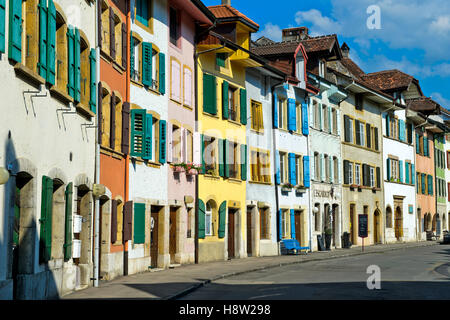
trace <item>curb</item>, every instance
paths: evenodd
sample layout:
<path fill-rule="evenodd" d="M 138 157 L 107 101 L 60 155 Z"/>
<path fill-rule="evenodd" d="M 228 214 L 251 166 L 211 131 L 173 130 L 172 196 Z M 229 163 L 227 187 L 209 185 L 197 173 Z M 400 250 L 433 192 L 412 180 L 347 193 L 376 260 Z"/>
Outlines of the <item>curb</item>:
<path fill-rule="evenodd" d="M 160 300 L 176 300 L 191 293 L 212 282 L 234 276 L 249 273 L 291 265 L 324 260 L 354 256 L 362 255 L 366 254 L 383 253 L 396 250 L 403 249 L 431 246 L 439 244 L 438 242 L 432 242 L 424 244 L 422 243 L 419 245 L 407 245 L 399 247 L 387 248 L 377 251 L 355 252 L 336 255 L 319 258 L 319 257 L 311 259 L 305 260 L 294 261 L 284 262 L 279 263 L 256 268 L 224 274 L 201 282 L 177 293 L 172 295 L 166 296 Z"/>

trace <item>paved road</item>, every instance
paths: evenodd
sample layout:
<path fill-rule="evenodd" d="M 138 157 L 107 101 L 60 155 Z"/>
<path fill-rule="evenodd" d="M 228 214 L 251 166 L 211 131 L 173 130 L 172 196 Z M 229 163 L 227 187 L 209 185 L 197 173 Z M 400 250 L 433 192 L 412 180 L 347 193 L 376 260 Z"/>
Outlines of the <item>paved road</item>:
<path fill-rule="evenodd" d="M 244 274 L 215 281 L 185 296 L 180 300 L 252 300 L 326 299 L 330 300 L 343 299 L 450 299 L 450 245 L 437 245 L 436 246 L 420 247 L 349 257 L 338 258 L 330 260 L 308 262 Z M 367 285 L 367 279 L 371 274 L 366 273 L 367 268 L 372 265 L 380 266 L 381 276 L 381 290 L 368 290 Z"/>

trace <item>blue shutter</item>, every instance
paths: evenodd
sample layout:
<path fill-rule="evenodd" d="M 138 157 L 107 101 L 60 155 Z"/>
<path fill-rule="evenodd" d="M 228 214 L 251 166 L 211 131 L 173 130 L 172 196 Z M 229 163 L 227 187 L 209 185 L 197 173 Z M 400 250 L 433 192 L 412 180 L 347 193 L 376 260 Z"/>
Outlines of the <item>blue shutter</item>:
<path fill-rule="evenodd" d="M 308 104 L 306 103 L 302 103 L 302 133 L 305 135 L 309 135 L 309 131 L 308 114 Z"/>
<path fill-rule="evenodd" d="M 163 164 L 166 162 L 166 153 L 167 155 L 166 148 L 166 122 L 165 120 L 161 120 L 159 121 L 160 127 L 160 133 L 159 140 L 160 144 L 159 155 L 159 161 L 162 165 Z"/>
<path fill-rule="evenodd" d="M 273 124 L 274 128 L 278 128 L 278 110 L 277 106 L 278 100 L 277 95 L 275 92 L 273 95 Z"/>
<path fill-rule="evenodd" d="M 6 51 L 5 44 L 6 16 L 6 8 L 5 1 L 7 0 L 0 0 L 0 52 L 4 52 L 3 53 Z"/>
<path fill-rule="evenodd" d="M 424 136 L 423 138 L 423 142 L 424 156 L 428 156 L 428 138 Z"/>
<path fill-rule="evenodd" d="M 279 209 L 278 212 L 279 225 L 278 232 L 278 240 L 281 241 L 282 239 L 282 232 L 281 234 L 283 226 L 282 223 L 282 214 L 283 214 L 281 209 Z"/>
<path fill-rule="evenodd" d="M 95 49 L 91 49 L 89 58 L 90 60 L 90 102 L 89 100 L 90 110 L 94 113 L 96 113 L 97 98 L 96 81 L 96 51 Z"/>
<path fill-rule="evenodd" d="M 410 164 L 406 162 L 405 163 L 405 183 L 408 184 L 410 183 L 410 177 L 409 179 L 410 173 Z"/>
<path fill-rule="evenodd" d="M 426 183 L 425 178 L 426 178 L 426 174 L 423 174 L 422 172 L 421 176 L 422 180 L 421 178 L 422 190 L 422 194 L 425 194 L 426 191 L 425 190 Z"/>
<path fill-rule="evenodd" d="M 296 239 L 295 226 L 295 213 L 294 209 L 290 209 L 290 217 L 291 235 L 291 239 Z"/>
<path fill-rule="evenodd" d="M 39 70 L 39 74 L 45 79 L 47 78 L 47 21 L 48 23 L 47 14 L 47 0 L 39 0 L 38 9 L 39 7 L 39 61 L 38 66 Z"/>
<path fill-rule="evenodd" d="M 69 25 L 67 32 L 68 50 L 67 55 L 68 53 L 68 81 L 67 85 L 68 93 L 71 97 L 75 97 L 74 86 L 75 78 L 74 45 L 74 40 L 75 42 L 74 36 L 74 32 L 73 28 Z"/>
<path fill-rule="evenodd" d="M 47 14 L 48 22 L 47 47 L 47 82 L 54 86 L 55 80 L 56 70 L 55 66 L 56 62 L 56 9 L 53 0 L 49 0 L 48 5 L 48 10 Z"/>
<path fill-rule="evenodd" d="M 411 184 L 414 185 L 415 183 L 415 166 L 413 163 L 411 166 Z"/>
<path fill-rule="evenodd" d="M 308 156 L 304 156 L 303 159 L 303 163 L 304 181 L 304 187 L 309 188 L 310 186 L 310 157 Z"/>
<path fill-rule="evenodd" d="M 386 136 L 389 137 L 390 135 L 390 127 L 389 114 L 387 114 L 385 115 L 386 123 L 385 121 L 386 131 Z"/>
<path fill-rule="evenodd" d="M 389 157 L 386 161 L 387 175 L 387 181 L 390 181 L 391 168 L 390 167 L 391 163 Z"/>
<path fill-rule="evenodd" d="M 399 125 L 400 135 L 399 133 L 400 140 L 404 142 L 405 140 L 405 122 L 403 120 L 399 120 Z"/>
<path fill-rule="evenodd" d="M 276 149 L 275 152 L 275 156 L 276 174 L 275 176 L 276 184 L 281 184 L 280 166 L 280 155 L 278 151 Z"/>
<path fill-rule="evenodd" d="M 10 0 L 9 3 L 9 27 L 8 34 L 9 32 L 8 54 L 9 58 L 16 62 L 21 62 L 22 48 L 22 1 Z"/>
<path fill-rule="evenodd" d="M 295 158 L 295 154 L 291 153 L 290 152 L 288 156 L 289 158 L 289 174 L 290 184 L 294 185 L 294 187 L 297 183 L 296 182 L 296 171 Z"/>
<path fill-rule="evenodd" d="M 165 67 L 165 54 L 163 53 L 159 53 L 159 92 L 164 95 L 165 93 L 166 74 Z"/>
<path fill-rule="evenodd" d="M 288 130 L 291 131 L 296 131 L 296 108 L 295 100 L 293 99 L 288 99 Z"/>
<path fill-rule="evenodd" d="M 399 162 L 399 178 L 400 182 L 403 182 L 403 162 L 401 159 Z"/>
<path fill-rule="evenodd" d="M 416 153 L 419 154 L 420 152 L 420 142 L 419 144 L 420 139 L 418 133 L 416 133 Z"/>
<path fill-rule="evenodd" d="M 151 114 L 147 114 L 146 112 L 145 117 L 144 140 L 144 148 L 142 158 L 145 160 L 151 160 L 153 155 L 152 154 L 152 147 L 153 139 L 152 135 L 153 123 L 153 115 Z"/>
<path fill-rule="evenodd" d="M 75 73 L 74 78 L 74 95 L 75 93 L 74 100 L 78 103 L 81 99 L 81 46 L 80 33 L 78 28 L 75 29 L 74 38 L 74 69 Z"/>
<path fill-rule="evenodd" d="M 322 107 L 322 103 L 320 103 L 318 104 L 319 110 L 319 121 L 320 125 L 319 129 L 322 130 L 323 128 L 323 117 L 322 113 L 323 109 Z"/>

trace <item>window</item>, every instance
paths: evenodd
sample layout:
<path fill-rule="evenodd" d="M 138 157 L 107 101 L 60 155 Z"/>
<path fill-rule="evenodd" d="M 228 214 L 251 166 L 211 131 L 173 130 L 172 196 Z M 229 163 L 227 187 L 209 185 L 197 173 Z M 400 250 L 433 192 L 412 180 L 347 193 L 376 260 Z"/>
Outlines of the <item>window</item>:
<path fill-rule="evenodd" d="M 226 66 L 226 60 L 228 56 L 228 54 L 226 53 L 217 53 L 216 56 L 216 64 L 218 67 L 222 67 L 225 68 Z"/>
<path fill-rule="evenodd" d="M 349 183 L 351 186 L 354 182 L 353 175 L 353 163 L 350 162 L 348 166 L 348 175 Z"/>
<path fill-rule="evenodd" d="M 185 152 L 185 158 L 188 163 L 193 163 L 193 136 L 192 132 L 186 129 L 185 130 L 185 138 L 186 136 L 185 147 L 186 151 Z"/>
<path fill-rule="evenodd" d="M 369 178 L 370 186 L 371 187 L 375 187 L 375 168 L 373 167 L 369 167 L 370 175 L 370 180 Z"/>
<path fill-rule="evenodd" d="M 356 110 L 361 110 L 359 111 L 363 110 L 363 95 L 361 94 L 356 94 L 355 97 L 355 106 Z"/>
<path fill-rule="evenodd" d="M 280 152 L 280 173 L 281 183 L 285 183 L 289 182 L 288 168 L 287 153 L 283 152 Z"/>
<path fill-rule="evenodd" d="M 313 109 L 315 114 L 314 116 L 315 122 L 314 120 L 314 125 L 316 129 L 320 129 L 320 121 L 321 113 L 320 106 L 315 100 L 313 103 Z"/>
<path fill-rule="evenodd" d="M 207 202 L 206 206 L 205 215 L 205 235 L 210 236 L 214 235 L 213 234 L 212 215 L 212 208 L 210 202 Z"/>
<path fill-rule="evenodd" d="M 149 87 L 155 90 L 158 90 L 158 85 L 159 81 L 158 76 L 158 68 L 159 64 L 158 53 L 153 47 L 152 49 L 152 68 L 151 72 L 152 78 L 151 85 L 149 85 Z"/>
<path fill-rule="evenodd" d="M 123 55 L 122 49 L 123 45 L 122 40 L 122 24 L 121 20 L 118 16 L 114 14 L 113 19 L 111 23 L 111 32 L 114 32 L 114 36 L 113 38 L 112 36 L 110 40 L 114 42 L 112 43 L 111 44 L 111 56 L 115 61 L 118 65 L 122 65 L 122 53 Z"/>
<path fill-rule="evenodd" d="M 111 96 L 107 89 L 103 87 L 102 92 L 102 104 L 101 108 L 102 108 L 101 114 L 102 116 L 100 120 L 101 120 L 101 137 L 102 137 L 101 141 L 101 145 L 104 146 L 109 146 L 110 142 L 111 124 Z"/>
<path fill-rule="evenodd" d="M 296 174 L 296 185 L 302 185 L 304 184 L 303 175 L 303 164 L 302 157 L 298 155 L 295 156 Z"/>
<path fill-rule="evenodd" d="M 355 180 L 354 180 L 356 185 L 361 185 L 361 165 L 355 163 Z"/>
<path fill-rule="evenodd" d="M 333 126 L 333 131 L 332 129 L 333 134 L 338 134 L 337 128 L 338 124 L 337 110 L 333 108 L 332 111 L 332 116 L 333 122 L 332 120 Z"/>
<path fill-rule="evenodd" d="M 297 133 L 302 134 L 302 123 L 303 125 L 302 118 L 302 105 L 298 103 L 296 103 L 296 125 Z"/>
<path fill-rule="evenodd" d="M 155 44 L 148 42 L 142 42 L 134 36 L 133 39 L 133 43 L 131 51 L 131 64 L 132 68 L 131 73 L 131 79 L 138 82 L 154 91 L 157 91 L 161 94 L 165 94 L 165 54 L 159 52 L 159 50 Z"/>
<path fill-rule="evenodd" d="M 217 143 L 215 138 L 211 137 L 204 136 L 204 159 L 205 163 L 206 173 L 215 175 L 217 174 L 216 169 L 217 169 L 216 165 L 217 161 Z"/>
<path fill-rule="evenodd" d="M 147 27 L 151 27 L 151 20 L 150 22 L 151 14 L 152 0 L 136 0 L 135 3 L 135 8 L 136 20 L 143 26 Z"/>
<path fill-rule="evenodd" d="M 227 163 L 229 167 L 229 177 L 232 178 L 238 178 L 239 172 L 239 163 L 240 165 L 239 156 L 239 145 L 236 143 L 231 141 L 227 141 L 229 145 L 228 147 L 229 153 L 228 151 L 228 156 Z"/>
<path fill-rule="evenodd" d="M 181 66 L 179 61 L 175 58 L 171 57 L 171 99 L 181 103 Z"/>
<path fill-rule="evenodd" d="M 194 220 L 193 218 L 193 214 L 194 208 L 193 210 L 192 208 L 187 210 L 187 227 L 186 238 L 192 238 L 192 224 Z"/>
<path fill-rule="evenodd" d="M 257 131 L 261 131 L 264 129 L 263 122 L 263 115 L 262 104 L 253 100 L 251 100 L 251 109 L 252 125 L 252 129 L 256 130 Z"/>
<path fill-rule="evenodd" d="M 287 129 L 287 118 L 286 120 L 287 114 L 287 100 L 285 99 L 279 99 L 278 102 L 278 117 L 279 123 L 278 127 L 283 129 Z"/>
<path fill-rule="evenodd" d="M 330 181 L 330 163 L 329 156 L 325 154 L 324 157 L 324 164 L 325 180 L 323 180 L 327 182 Z"/>
<path fill-rule="evenodd" d="M 171 7 L 170 8 L 170 42 L 177 47 L 180 34 L 180 26 L 179 15 L 177 10 Z"/>
<path fill-rule="evenodd" d="M 318 211 L 313 213 L 314 215 L 314 229 L 316 232 L 320 231 L 320 204 L 316 204 L 315 206 L 318 210 Z"/>
<path fill-rule="evenodd" d="M 320 77 L 325 78 L 326 72 L 326 62 L 324 60 L 320 60 L 319 63 L 319 75 Z"/>
<path fill-rule="evenodd" d="M 386 212 L 386 228 L 392 228 L 392 211 L 391 207 L 387 207 Z"/>
<path fill-rule="evenodd" d="M 344 115 L 344 130 L 345 128 L 344 141 L 346 142 L 353 143 L 354 140 L 353 135 L 354 130 L 353 127 L 353 119 L 348 116 L 349 115 Z"/>
<path fill-rule="evenodd" d="M 239 120 L 238 119 L 238 106 L 237 102 L 238 100 L 236 96 L 237 92 L 237 88 L 230 86 L 228 91 L 229 99 L 228 98 L 229 104 L 229 117 L 228 119 L 235 121 Z"/>
<path fill-rule="evenodd" d="M 329 130 L 329 118 L 328 107 L 326 105 L 322 105 L 322 109 L 323 123 L 323 130 L 328 132 Z"/>
<path fill-rule="evenodd" d="M 142 82 L 142 74 L 141 70 L 142 64 L 141 49 L 140 51 L 141 45 L 141 41 L 133 36 L 132 41 L 132 45 L 131 54 L 132 58 L 131 63 L 132 72 L 131 75 L 131 79 L 137 82 Z"/>
<path fill-rule="evenodd" d="M 397 181 L 399 178 L 399 161 L 395 159 L 389 159 L 390 167 L 390 174 L 387 178 L 391 181 Z"/>
<path fill-rule="evenodd" d="M 355 120 L 356 141 L 356 144 L 362 146 L 366 145 L 365 144 L 364 123 L 357 120 Z"/>
<path fill-rule="evenodd" d="M 81 65 L 80 63 L 81 71 L 81 93 L 80 102 L 84 108 L 89 108 L 89 104 L 91 96 L 90 94 L 91 86 L 90 58 L 90 50 L 89 45 L 87 41 L 84 37 L 81 37 L 81 48 L 80 46 L 81 53 L 80 58 L 81 56 Z"/>
<path fill-rule="evenodd" d="M 315 170 L 314 179 L 318 181 L 319 181 L 321 177 L 320 170 L 320 158 L 318 152 L 314 153 L 314 166 Z"/>
<path fill-rule="evenodd" d="M 334 176 L 334 183 L 339 183 L 339 162 L 337 157 L 333 157 Z"/>
<path fill-rule="evenodd" d="M 263 182 L 270 183 L 271 179 L 270 178 L 270 163 L 269 152 L 252 150 L 251 153 L 251 173 L 252 181 L 259 182 Z"/>
<path fill-rule="evenodd" d="M 56 20 L 56 85 L 59 90 L 63 92 L 67 92 L 67 83 L 68 75 L 67 71 L 68 67 L 67 38 L 67 26 L 61 14 L 57 11 Z"/>
<path fill-rule="evenodd" d="M 184 68 L 184 78 L 183 76 L 184 82 L 184 91 L 183 102 L 185 106 L 192 107 L 192 100 L 193 92 L 192 87 L 193 89 L 192 78 L 192 71 L 186 65 Z"/>
<path fill-rule="evenodd" d="M 110 44 L 111 46 L 110 37 L 110 9 L 108 6 L 106 1 L 102 0 L 101 7 L 101 36 L 102 34 L 101 41 L 101 50 L 106 53 L 110 55 Z"/>
<path fill-rule="evenodd" d="M 175 125 L 172 125 L 172 160 L 174 163 L 178 163 L 182 161 L 181 154 L 181 138 L 182 140 L 181 133 L 181 128 Z"/>
<path fill-rule="evenodd" d="M 290 223 L 290 219 L 289 210 L 287 209 L 282 209 L 281 215 L 282 223 L 282 231 L 281 229 L 282 238 L 285 239 L 289 237 Z"/>
<path fill-rule="evenodd" d="M 260 239 L 270 239 L 270 215 L 269 208 L 259 208 L 260 220 Z"/>

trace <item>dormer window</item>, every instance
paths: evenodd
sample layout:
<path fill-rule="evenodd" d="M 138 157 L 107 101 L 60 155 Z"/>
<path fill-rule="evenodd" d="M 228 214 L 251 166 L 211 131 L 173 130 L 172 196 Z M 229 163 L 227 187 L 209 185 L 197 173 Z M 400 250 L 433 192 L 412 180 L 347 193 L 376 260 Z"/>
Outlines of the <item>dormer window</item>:
<path fill-rule="evenodd" d="M 325 78 L 326 68 L 326 62 L 324 60 L 320 60 L 319 63 L 319 76 L 323 78 Z"/>

